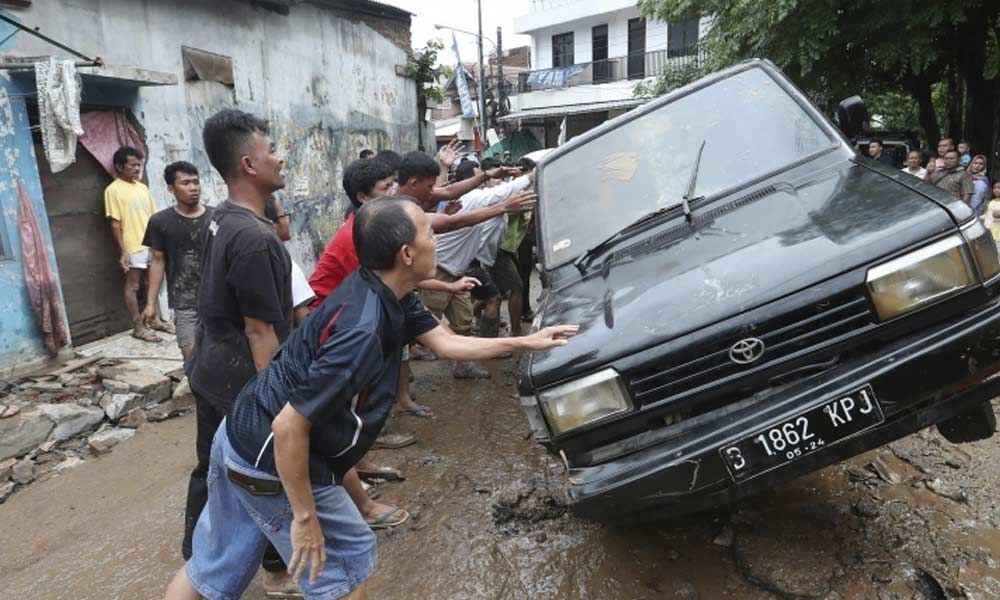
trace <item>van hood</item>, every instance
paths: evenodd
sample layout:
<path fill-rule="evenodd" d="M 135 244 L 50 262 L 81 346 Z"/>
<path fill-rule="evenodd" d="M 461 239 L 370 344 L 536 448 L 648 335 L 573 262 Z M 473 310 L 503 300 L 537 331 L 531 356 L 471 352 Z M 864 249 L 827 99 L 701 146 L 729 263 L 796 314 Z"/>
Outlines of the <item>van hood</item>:
<path fill-rule="evenodd" d="M 913 186 L 853 162 L 845 162 L 840 169 L 825 171 L 796 186 L 781 184 L 771 193 L 752 201 L 719 200 L 694 211 L 706 220 L 678 241 L 620 260 L 602 272 L 599 264 L 608 256 L 599 256 L 583 278 L 571 264 L 552 274 L 553 284 L 544 309 L 542 325 L 580 324 L 580 333 L 565 346 L 532 355 L 529 374 L 536 389 L 595 369 L 615 359 L 670 340 L 760 306 L 957 228 L 941 191 L 920 182 Z M 619 244 L 615 251 L 684 222 L 682 217 Z M 718 211 L 732 202 L 731 210 Z"/>

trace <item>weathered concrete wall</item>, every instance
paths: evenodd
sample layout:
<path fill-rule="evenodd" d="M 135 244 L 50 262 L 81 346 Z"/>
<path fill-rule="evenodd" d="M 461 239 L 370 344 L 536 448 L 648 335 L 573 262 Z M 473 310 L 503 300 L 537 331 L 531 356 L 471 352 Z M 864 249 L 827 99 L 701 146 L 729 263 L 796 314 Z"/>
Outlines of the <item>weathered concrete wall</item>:
<path fill-rule="evenodd" d="M 20 237 L 18 232 L 19 200 L 17 184 L 20 180 L 32 202 L 43 236 L 53 272 L 58 274 L 40 183 L 23 95 L 27 90 L 0 74 L 0 214 L 0 236 L 4 247 L 0 254 L 5 258 L 0 258 L 0 365 L 22 363 L 46 356 L 38 331 L 34 314 L 29 306 L 20 252 Z"/>
<path fill-rule="evenodd" d="M 396 33 L 391 40 L 371 27 L 372 17 L 357 18 L 306 3 L 293 7 L 288 17 L 232 0 L 174 0 L 76 0 L 72 3 L 36 2 L 29 9 L 13 11 L 28 25 L 44 24 L 46 33 L 85 53 L 101 56 L 107 64 L 132 66 L 177 74 L 180 85 L 140 88 L 130 106 L 146 132 L 149 153 L 148 170 L 151 189 L 161 207 L 171 202 L 160 175 L 165 165 L 180 158 L 198 163 L 200 122 L 217 108 L 231 103 L 269 119 L 280 151 L 287 157 L 287 186 L 281 196 L 292 216 L 294 237 L 289 250 L 308 273 L 321 249 L 342 221 L 346 202 L 340 182 L 344 167 L 365 147 L 407 151 L 417 148 L 416 90 L 413 81 L 396 75 L 395 66 L 406 62 L 398 23 L 388 23 L 379 30 Z M 184 83 L 181 45 L 232 57 L 236 82 L 231 94 L 207 94 L 195 84 Z M 21 33 L 13 41 L 13 52 L 24 55 L 47 54 L 53 49 Z M 221 201 L 225 189 L 216 175 L 203 174 L 210 203 Z"/>

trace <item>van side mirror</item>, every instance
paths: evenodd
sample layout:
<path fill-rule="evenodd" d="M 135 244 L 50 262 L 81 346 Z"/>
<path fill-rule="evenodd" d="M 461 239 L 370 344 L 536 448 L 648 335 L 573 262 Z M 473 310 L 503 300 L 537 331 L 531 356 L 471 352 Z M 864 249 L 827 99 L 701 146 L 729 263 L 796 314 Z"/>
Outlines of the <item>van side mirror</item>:
<path fill-rule="evenodd" d="M 839 103 L 837 113 L 838 123 L 841 130 L 848 139 L 855 140 L 864 129 L 868 120 L 868 115 L 863 100 L 858 96 L 853 96 L 844 100 Z"/>

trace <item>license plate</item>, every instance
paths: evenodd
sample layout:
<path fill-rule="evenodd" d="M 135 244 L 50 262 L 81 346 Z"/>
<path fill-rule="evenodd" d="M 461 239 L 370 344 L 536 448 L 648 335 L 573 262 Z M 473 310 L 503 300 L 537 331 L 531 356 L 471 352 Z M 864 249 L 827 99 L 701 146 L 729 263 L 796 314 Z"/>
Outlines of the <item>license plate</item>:
<path fill-rule="evenodd" d="M 884 421 L 884 417 L 870 384 L 860 389 L 801 414 L 775 426 L 757 432 L 719 450 L 733 480 L 738 482 L 786 464 L 872 427 Z"/>

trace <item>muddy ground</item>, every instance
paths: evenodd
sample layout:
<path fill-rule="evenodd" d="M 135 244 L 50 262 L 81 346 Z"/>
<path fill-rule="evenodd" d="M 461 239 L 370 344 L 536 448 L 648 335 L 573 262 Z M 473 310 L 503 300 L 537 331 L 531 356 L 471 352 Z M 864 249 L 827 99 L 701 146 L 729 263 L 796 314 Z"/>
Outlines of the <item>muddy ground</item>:
<path fill-rule="evenodd" d="M 440 363 L 417 363 L 419 400 L 436 410 L 433 421 L 400 416 L 394 428 L 418 434 L 421 443 L 402 450 L 378 452 L 376 460 L 405 470 L 406 482 L 380 484 L 382 498 L 410 509 L 414 518 L 399 529 L 379 534 L 381 566 L 371 581 L 370 598 L 415 599 L 570 599 L 969 598 L 1000 598 L 1000 536 L 996 495 L 1000 473 L 1000 439 L 955 447 L 931 430 L 812 475 L 726 510 L 653 527 L 614 530 L 570 516 L 561 495 L 562 467 L 532 443 L 514 395 L 511 363 L 496 361 L 491 382 L 454 382 Z M 0 597 L 14 599 L 135 599 L 160 597 L 169 578 L 180 565 L 179 550 L 186 476 L 193 463 L 194 418 L 190 416 L 149 426 L 109 454 L 18 492 L 0 507 Z M 244 597 L 263 598 L 256 583 Z"/>

